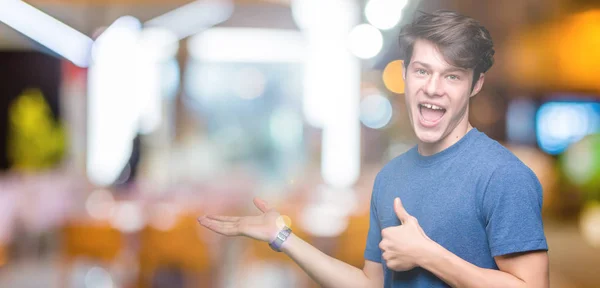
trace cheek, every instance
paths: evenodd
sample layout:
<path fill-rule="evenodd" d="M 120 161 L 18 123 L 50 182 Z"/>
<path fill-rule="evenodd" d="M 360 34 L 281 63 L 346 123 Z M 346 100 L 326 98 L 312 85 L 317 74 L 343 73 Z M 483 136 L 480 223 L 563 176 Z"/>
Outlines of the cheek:
<path fill-rule="evenodd" d="M 453 95 L 457 95 L 453 97 L 451 97 L 451 106 L 454 114 L 461 114 L 465 111 L 468 106 L 470 97 L 469 93 L 463 89 L 455 89 L 458 91 L 453 91 Z"/>
<path fill-rule="evenodd" d="M 413 103 L 409 98 L 408 100 L 408 96 L 405 96 L 405 108 L 407 114 L 408 112 L 408 115 L 412 115 L 413 111 Z"/>
<path fill-rule="evenodd" d="M 469 97 L 467 96 L 457 100 L 457 108 L 456 106 L 457 111 L 460 111 L 460 114 L 464 114 L 467 109 L 469 105 Z"/>
<path fill-rule="evenodd" d="M 403 98 L 404 96 L 404 101 L 407 109 L 409 113 L 413 112 L 412 108 L 413 109 L 417 101 L 417 97 L 416 94 L 418 93 L 412 92 L 414 91 L 406 87 L 405 91 Z"/>
<path fill-rule="evenodd" d="M 411 89 L 407 86 L 405 86 L 404 92 L 404 96 L 407 102 L 410 101 L 413 96 L 412 97 L 413 92 L 412 94 L 412 89 Z"/>

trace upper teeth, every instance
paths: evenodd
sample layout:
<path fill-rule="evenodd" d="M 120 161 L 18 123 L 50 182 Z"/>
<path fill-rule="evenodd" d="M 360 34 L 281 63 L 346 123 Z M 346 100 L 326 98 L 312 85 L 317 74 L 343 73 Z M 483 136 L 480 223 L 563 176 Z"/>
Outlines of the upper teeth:
<path fill-rule="evenodd" d="M 425 104 L 422 104 L 420 105 L 429 109 L 440 110 L 444 109 L 440 107 L 435 105 L 429 104 L 423 103 Z"/>

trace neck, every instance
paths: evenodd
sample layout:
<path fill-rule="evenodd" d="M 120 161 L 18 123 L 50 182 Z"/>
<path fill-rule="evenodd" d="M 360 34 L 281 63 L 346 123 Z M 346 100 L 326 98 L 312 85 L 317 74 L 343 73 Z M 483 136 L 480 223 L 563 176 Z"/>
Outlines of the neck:
<path fill-rule="evenodd" d="M 418 146 L 418 152 L 423 156 L 430 156 L 438 153 L 448 148 L 457 142 L 461 139 L 473 128 L 471 124 L 467 121 L 466 125 L 459 125 L 447 135 L 439 141 L 434 143 L 425 143 L 419 141 Z"/>

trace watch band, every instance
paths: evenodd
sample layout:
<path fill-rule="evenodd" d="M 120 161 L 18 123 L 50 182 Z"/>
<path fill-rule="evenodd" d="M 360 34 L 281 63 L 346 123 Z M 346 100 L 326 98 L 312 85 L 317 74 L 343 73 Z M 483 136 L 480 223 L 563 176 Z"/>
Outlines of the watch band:
<path fill-rule="evenodd" d="M 290 235 L 292 231 L 290 227 L 284 227 L 283 229 L 279 231 L 277 235 L 273 241 L 269 243 L 269 245 L 273 250 L 277 252 L 281 252 L 281 247 L 282 245 L 287 239 Z"/>

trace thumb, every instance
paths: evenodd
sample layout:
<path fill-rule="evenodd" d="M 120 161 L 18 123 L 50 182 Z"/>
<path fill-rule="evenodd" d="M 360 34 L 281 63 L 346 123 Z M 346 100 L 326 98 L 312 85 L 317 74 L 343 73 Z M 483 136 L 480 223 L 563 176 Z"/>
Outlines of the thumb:
<path fill-rule="evenodd" d="M 410 215 L 405 209 L 399 197 L 398 197 L 394 199 L 394 209 L 397 216 L 401 223 L 404 223 L 409 219 Z"/>
<path fill-rule="evenodd" d="M 270 210 L 270 207 L 269 207 L 267 202 L 257 197 L 256 196 L 253 200 L 254 205 L 262 212 L 265 213 L 269 210 Z"/>

